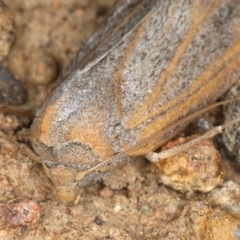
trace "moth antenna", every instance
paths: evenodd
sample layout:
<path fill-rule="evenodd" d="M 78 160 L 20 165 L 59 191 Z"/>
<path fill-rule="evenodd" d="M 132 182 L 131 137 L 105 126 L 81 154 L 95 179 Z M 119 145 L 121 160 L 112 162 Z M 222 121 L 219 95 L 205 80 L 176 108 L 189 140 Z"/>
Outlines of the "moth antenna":
<path fill-rule="evenodd" d="M 240 94 L 239 96 L 223 101 L 215 103 L 209 106 L 203 108 L 189 115 L 170 125 L 164 129 L 157 132 L 149 137 L 144 139 L 134 146 L 129 148 L 125 151 L 117 154 L 104 162 L 98 164 L 89 169 L 82 171 L 77 172 L 76 176 L 76 180 L 78 181 L 84 178 L 88 174 L 94 171 L 97 175 L 102 173 L 101 169 L 102 169 L 120 162 L 124 161 L 129 152 L 135 150 L 152 140 L 157 138 L 163 134 L 180 125 L 188 121 L 192 120 L 202 114 L 216 107 L 227 104 L 240 99 Z M 235 123 L 240 121 L 240 118 L 239 118 L 232 121 L 230 121 L 220 126 L 215 127 L 211 129 L 201 136 L 187 143 L 174 147 L 175 151 L 170 149 L 163 152 L 160 159 L 166 158 L 166 156 L 170 156 L 174 155 L 179 152 L 183 151 L 190 147 L 202 141 L 202 140 L 210 138 L 220 133 L 227 127 Z M 155 153 L 151 152 L 145 156 L 146 158 L 153 162 L 160 161 L 156 159 L 152 160 L 153 154 Z M 183 150 L 179 149 L 183 147 Z"/>
<path fill-rule="evenodd" d="M 158 153 L 152 152 L 150 152 L 144 156 L 148 159 L 148 160 L 154 163 L 160 162 L 159 161 L 173 156 L 176 155 L 181 152 L 186 151 L 191 147 L 203 141 L 203 140 L 211 138 L 218 134 L 222 133 L 224 129 L 240 121 L 240 117 L 236 119 L 231 121 L 229 121 L 222 125 L 214 127 L 202 135 L 186 143 L 171 148 Z"/>
<path fill-rule="evenodd" d="M 34 119 L 34 115 L 33 115 L 29 113 L 23 112 L 16 110 L 3 107 L 0 108 L 0 113 L 9 113 L 18 115 L 31 119 L 29 120 L 33 120 Z"/>

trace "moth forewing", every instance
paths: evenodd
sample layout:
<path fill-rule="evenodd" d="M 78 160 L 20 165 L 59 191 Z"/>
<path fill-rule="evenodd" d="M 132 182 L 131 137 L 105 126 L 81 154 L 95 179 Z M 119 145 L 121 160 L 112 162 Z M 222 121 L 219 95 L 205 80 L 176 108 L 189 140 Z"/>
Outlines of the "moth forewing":
<path fill-rule="evenodd" d="M 79 52 L 59 84 L 53 90 L 37 114 L 32 127 L 32 145 L 47 167 L 61 175 L 61 169 L 69 170 L 67 176 L 75 176 L 76 171 L 90 169 L 117 154 L 123 152 L 182 118 L 214 101 L 226 91 L 240 76 L 239 62 L 240 58 L 240 2 L 235 0 L 189 1 L 138 0 L 134 1 L 125 1 L 118 7 Z M 172 129 L 144 145 L 129 152 L 128 156 L 142 155 L 154 150 L 174 136 L 187 124 L 185 123 Z M 54 184 L 59 185 L 55 176 Z"/>

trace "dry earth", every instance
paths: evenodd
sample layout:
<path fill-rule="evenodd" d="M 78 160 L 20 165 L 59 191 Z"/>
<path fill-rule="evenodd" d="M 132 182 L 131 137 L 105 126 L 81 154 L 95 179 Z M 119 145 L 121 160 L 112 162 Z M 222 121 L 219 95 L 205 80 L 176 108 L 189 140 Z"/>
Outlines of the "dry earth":
<path fill-rule="evenodd" d="M 239 215 L 240 205 L 240 187 L 238 183 L 238 165 L 233 168 L 227 163 L 225 167 L 229 177 L 223 184 L 208 193 L 192 192 L 182 193 L 164 185 L 155 167 L 143 158 L 134 159 L 131 163 L 115 171 L 102 183 L 98 183 L 83 190 L 78 204 L 69 206 L 60 202 L 57 197 L 55 188 L 44 172 L 43 167 L 25 155 L 21 148 L 4 137 L 0 137 L 0 240 L 61 240 L 84 239 L 161 239 L 166 240 L 225 239 L 240 239 L 240 219 Z M 27 92 L 27 101 L 19 109 L 34 113 L 38 107 L 43 101 L 53 82 L 66 67 L 79 48 L 104 18 L 110 8 L 117 1 L 111 0 L 68 0 L 4 0 L 9 10 L 0 11 L 0 26 L 4 26 L 4 31 L 0 27 L 3 41 L 0 37 L 1 61 L 22 83 Z M 29 146 L 29 129 L 30 121 L 25 118 L 9 114 L 0 114 L 0 128 L 7 135 Z M 15 210 L 19 215 L 14 215 Z"/>

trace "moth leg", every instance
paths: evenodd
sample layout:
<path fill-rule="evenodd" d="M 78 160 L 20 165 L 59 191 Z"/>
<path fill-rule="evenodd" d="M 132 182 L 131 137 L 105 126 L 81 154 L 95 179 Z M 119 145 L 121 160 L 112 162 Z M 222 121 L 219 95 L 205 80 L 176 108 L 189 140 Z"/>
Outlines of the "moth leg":
<path fill-rule="evenodd" d="M 79 188 L 78 193 L 74 202 L 74 205 L 77 205 L 78 204 L 83 191 L 84 190 Z"/>
<path fill-rule="evenodd" d="M 198 144 L 204 140 L 211 138 L 220 133 L 222 133 L 223 129 L 227 126 L 226 125 L 226 124 L 219 126 L 218 126 L 211 129 L 202 135 L 188 142 L 166 150 L 158 153 L 154 152 L 150 152 L 144 156 L 151 162 L 156 163 L 163 159 L 165 159 L 173 156 L 176 155 L 181 152 L 186 151 L 193 146 L 197 144 Z M 226 123 L 229 124 L 231 123 Z"/>

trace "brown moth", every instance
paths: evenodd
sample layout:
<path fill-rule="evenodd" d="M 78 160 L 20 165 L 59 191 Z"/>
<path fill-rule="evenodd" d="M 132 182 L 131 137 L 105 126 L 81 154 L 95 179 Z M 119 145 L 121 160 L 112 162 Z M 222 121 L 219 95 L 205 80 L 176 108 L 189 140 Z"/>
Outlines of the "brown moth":
<path fill-rule="evenodd" d="M 240 77 L 240 0 L 178 0 L 126 0 L 120 2 L 115 10 L 86 43 L 81 49 L 37 113 L 31 129 L 31 139 L 34 150 L 40 157 L 48 175 L 57 187 L 62 198 L 69 201 L 75 196 L 77 184 L 81 188 L 100 178 L 115 165 L 131 156 L 144 155 L 158 148 L 182 130 L 190 121 L 185 122 L 168 129 L 174 123 L 216 100 Z"/>

